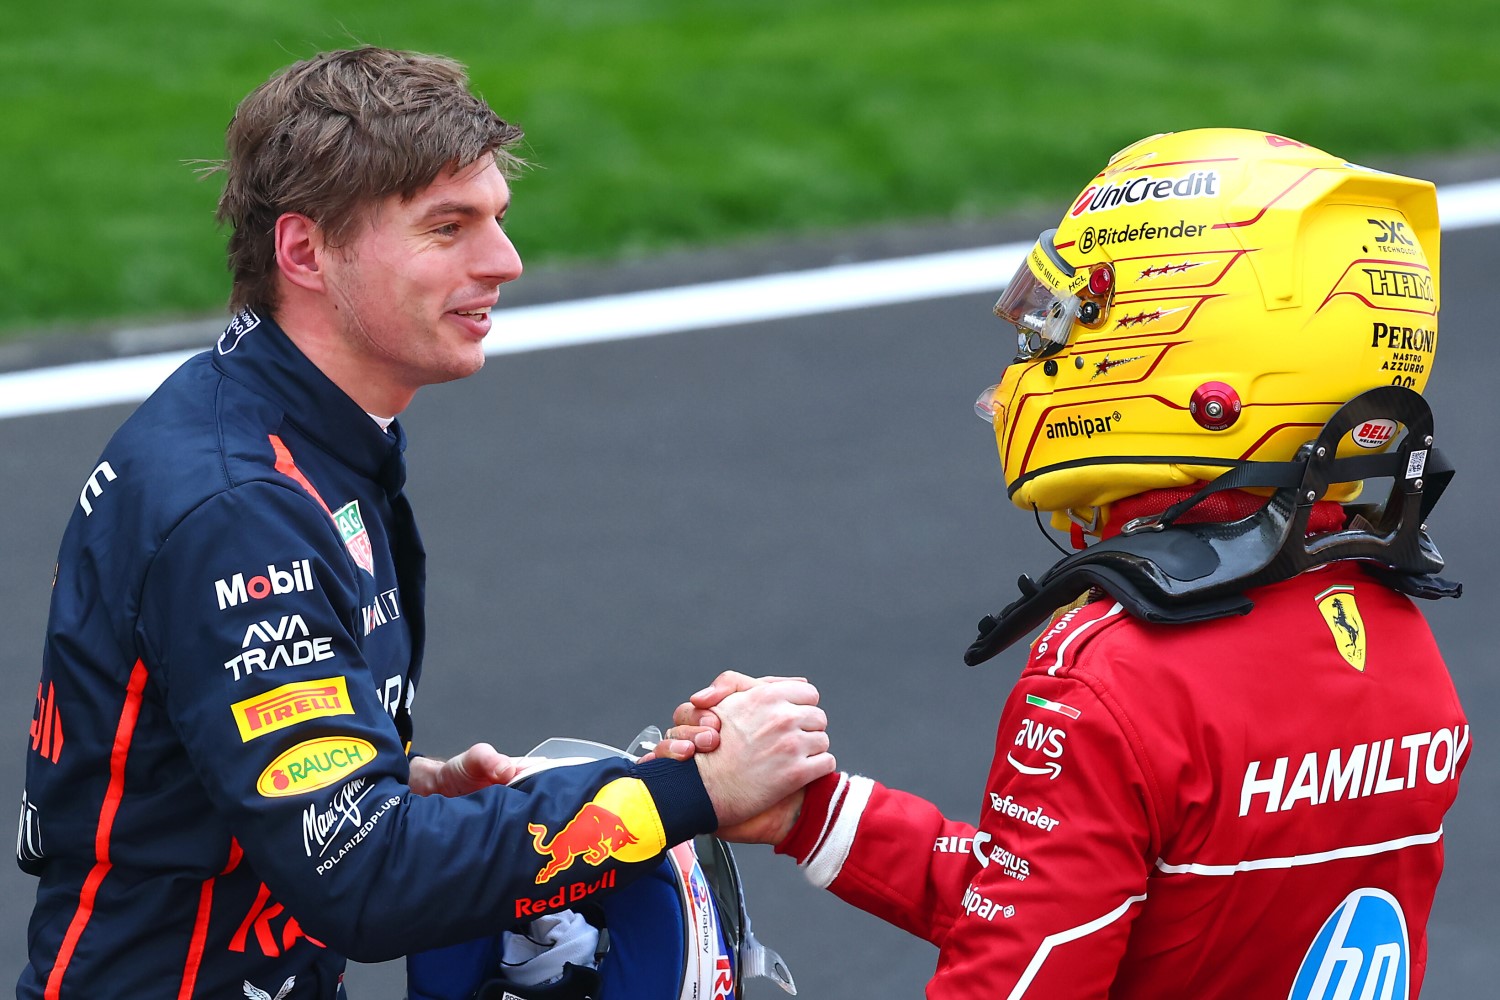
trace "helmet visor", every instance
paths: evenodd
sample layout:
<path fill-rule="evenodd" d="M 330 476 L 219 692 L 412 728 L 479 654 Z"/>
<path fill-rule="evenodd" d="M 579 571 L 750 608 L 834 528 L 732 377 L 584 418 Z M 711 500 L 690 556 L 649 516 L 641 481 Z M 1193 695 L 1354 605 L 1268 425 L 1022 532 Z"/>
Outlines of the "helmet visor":
<path fill-rule="evenodd" d="M 1082 300 L 1079 294 L 1088 283 L 1088 273 L 1074 268 L 1065 261 L 1054 246 L 1055 229 L 1044 231 L 1001 295 L 994 308 L 995 315 L 1014 324 L 1018 330 L 1018 360 L 1029 360 L 1055 353 L 1065 345 L 1079 313 Z"/>

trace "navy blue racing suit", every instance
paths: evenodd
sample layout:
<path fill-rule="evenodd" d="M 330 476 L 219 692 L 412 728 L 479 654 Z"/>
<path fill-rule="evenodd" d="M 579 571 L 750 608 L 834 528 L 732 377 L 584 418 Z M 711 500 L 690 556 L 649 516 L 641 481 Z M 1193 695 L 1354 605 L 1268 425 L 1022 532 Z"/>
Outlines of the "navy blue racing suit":
<path fill-rule="evenodd" d="M 463 797 L 417 796 L 409 789 L 410 710 L 423 659 L 424 553 L 403 487 L 405 439 L 398 422 L 385 431 L 313 365 L 271 319 L 247 310 L 235 317 L 214 350 L 191 359 L 124 423 L 88 477 L 62 541 L 29 746 L 18 850 L 21 867 L 40 879 L 19 998 L 272 996 L 288 1000 L 338 997 L 345 957 L 372 962 L 485 935 L 615 887 L 654 868 L 664 848 L 717 825 L 710 802 L 692 762 L 607 760 L 538 774 L 523 790 L 495 787 Z"/>

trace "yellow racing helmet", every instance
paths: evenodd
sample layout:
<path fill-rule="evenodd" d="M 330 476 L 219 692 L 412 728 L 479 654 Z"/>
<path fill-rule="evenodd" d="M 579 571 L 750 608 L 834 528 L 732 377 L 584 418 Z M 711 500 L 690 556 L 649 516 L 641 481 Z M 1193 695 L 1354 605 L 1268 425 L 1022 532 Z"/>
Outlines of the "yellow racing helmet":
<path fill-rule="evenodd" d="M 1098 523 L 1098 508 L 1144 491 L 1211 480 L 1245 462 L 1288 461 L 1342 405 L 1368 389 L 1394 384 L 1422 392 L 1433 362 L 1437 338 L 1439 223 L 1433 184 L 1365 168 L 1280 135 L 1237 129 L 1203 129 L 1153 136 L 1119 151 L 1075 200 L 1057 228 L 1043 233 L 996 304 L 995 313 L 1017 327 L 1017 357 L 977 406 L 993 423 L 1009 494 L 1016 505 Z M 1352 429 L 1339 446 L 1339 455 L 1383 449 L 1398 431 L 1393 420 L 1374 420 Z"/>

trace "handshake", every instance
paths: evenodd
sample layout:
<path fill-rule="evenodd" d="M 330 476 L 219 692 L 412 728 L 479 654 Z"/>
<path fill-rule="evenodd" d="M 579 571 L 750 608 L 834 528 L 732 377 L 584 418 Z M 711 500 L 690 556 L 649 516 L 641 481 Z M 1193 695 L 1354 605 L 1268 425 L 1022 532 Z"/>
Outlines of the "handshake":
<path fill-rule="evenodd" d="M 805 785 L 836 770 L 836 760 L 829 751 L 826 713 L 818 707 L 819 691 L 803 678 L 770 677 L 756 678 L 728 670 L 674 711 L 673 726 L 649 756 L 685 760 L 696 756 L 698 769 L 720 823 L 716 836 L 729 841 L 776 845 L 789 833 L 801 807 Z"/>

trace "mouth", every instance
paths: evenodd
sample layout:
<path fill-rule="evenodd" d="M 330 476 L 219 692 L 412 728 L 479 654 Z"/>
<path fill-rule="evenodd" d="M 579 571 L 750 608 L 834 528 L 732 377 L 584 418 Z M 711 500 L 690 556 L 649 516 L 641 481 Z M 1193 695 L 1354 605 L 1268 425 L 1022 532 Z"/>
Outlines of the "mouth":
<path fill-rule="evenodd" d="M 473 309 L 452 310 L 445 314 L 450 316 L 473 337 L 482 338 L 488 333 L 491 327 L 491 317 L 489 307 Z"/>

